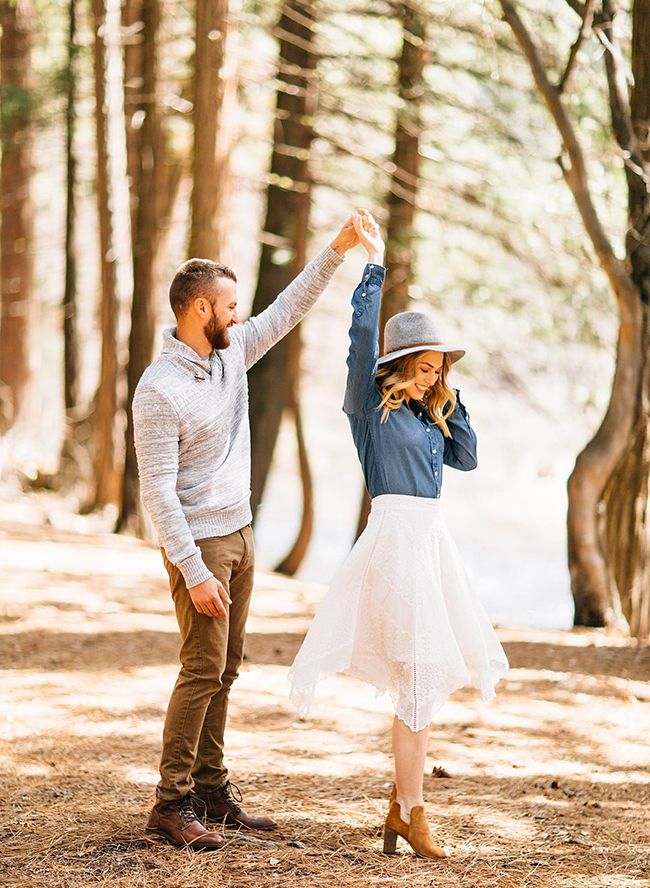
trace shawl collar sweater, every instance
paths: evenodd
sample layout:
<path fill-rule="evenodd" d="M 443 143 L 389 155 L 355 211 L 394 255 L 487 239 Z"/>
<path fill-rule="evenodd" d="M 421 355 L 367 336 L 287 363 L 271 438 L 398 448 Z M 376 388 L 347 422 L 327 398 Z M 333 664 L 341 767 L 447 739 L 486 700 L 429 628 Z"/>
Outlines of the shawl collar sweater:
<path fill-rule="evenodd" d="M 151 516 L 168 559 L 179 568 L 189 589 L 214 575 L 204 564 L 196 540 L 227 535 L 250 523 L 250 438 L 246 371 L 303 318 L 319 297 L 344 258 L 327 246 L 265 311 L 243 323 L 230 328 L 231 345 L 204 358 L 175 337 L 175 327 L 165 330 L 162 354 L 146 369 L 136 389 L 133 405 L 134 432 L 142 499 Z"/>

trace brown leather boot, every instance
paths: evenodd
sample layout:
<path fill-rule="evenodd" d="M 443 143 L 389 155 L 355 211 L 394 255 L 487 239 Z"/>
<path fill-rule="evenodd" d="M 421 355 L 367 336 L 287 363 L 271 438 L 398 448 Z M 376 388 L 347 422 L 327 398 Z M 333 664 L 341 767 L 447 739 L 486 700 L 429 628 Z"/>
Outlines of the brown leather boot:
<path fill-rule="evenodd" d="M 397 837 L 400 836 L 410 844 L 417 856 L 430 859 L 443 858 L 447 856 L 444 850 L 434 843 L 430 833 L 423 806 L 416 806 L 410 810 L 410 824 L 402 820 L 400 807 L 392 793 L 390 805 L 384 828 L 384 838 L 383 853 L 392 854 L 396 852 Z"/>
<path fill-rule="evenodd" d="M 222 849 L 225 844 L 225 839 L 216 833 L 206 829 L 197 817 L 192 802 L 190 793 L 178 800 L 157 802 L 152 809 L 145 832 L 159 836 L 177 847 L 187 847 L 193 850 L 201 850 L 210 851 Z"/>
<path fill-rule="evenodd" d="M 256 830 L 269 831 L 277 828 L 277 823 L 269 817 L 254 816 L 243 810 L 240 804 L 242 797 L 241 793 L 237 786 L 228 781 L 223 786 L 215 790 L 207 792 L 196 791 L 199 802 L 197 813 L 201 816 L 201 802 L 205 807 L 205 821 L 219 823 Z"/>

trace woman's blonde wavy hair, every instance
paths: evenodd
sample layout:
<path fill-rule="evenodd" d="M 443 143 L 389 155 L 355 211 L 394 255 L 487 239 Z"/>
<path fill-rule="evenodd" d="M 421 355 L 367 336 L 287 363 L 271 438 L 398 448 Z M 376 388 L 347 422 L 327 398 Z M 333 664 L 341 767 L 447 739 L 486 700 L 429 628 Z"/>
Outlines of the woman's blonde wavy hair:
<path fill-rule="evenodd" d="M 375 379 L 380 394 L 381 400 L 377 409 L 382 410 L 381 423 L 385 422 L 392 411 L 400 408 L 407 398 L 406 390 L 416 379 L 415 369 L 416 363 L 422 352 L 418 352 L 398 358 L 378 367 Z M 423 401 L 433 422 L 440 427 L 445 437 L 451 437 L 446 420 L 456 407 L 456 392 L 447 384 L 447 377 L 452 363 L 448 354 L 444 353 L 441 371 L 434 385 L 424 396 Z"/>

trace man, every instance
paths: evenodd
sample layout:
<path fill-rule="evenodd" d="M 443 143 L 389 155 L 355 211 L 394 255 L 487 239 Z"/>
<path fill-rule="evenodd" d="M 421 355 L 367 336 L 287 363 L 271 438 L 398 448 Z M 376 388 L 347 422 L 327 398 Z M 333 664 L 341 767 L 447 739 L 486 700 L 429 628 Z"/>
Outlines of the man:
<path fill-rule="evenodd" d="M 324 290 L 347 250 L 359 242 L 350 217 L 336 237 L 260 315 L 238 325 L 235 273 L 227 267 L 205 259 L 190 259 L 178 268 L 170 288 L 170 301 L 178 326 L 165 331 L 163 352 L 142 375 L 133 403 L 134 430 L 142 497 L 158 531 L 181 636 L 181 669 L 169 703 L 164 729 L 157 798 L 146 828 L 178 846 L 213 851 L 225 844 L 222 836 L 205 828 L 203 820 L 268 831 L 277 827 L 273 819 L 247 814 L 234 798 L 222 756 L 229 691 L 242 662 L 245 627 L 253 581 L 254 561 L 250 503 L 250 439 L 246 371 L 303 318 Z"/>

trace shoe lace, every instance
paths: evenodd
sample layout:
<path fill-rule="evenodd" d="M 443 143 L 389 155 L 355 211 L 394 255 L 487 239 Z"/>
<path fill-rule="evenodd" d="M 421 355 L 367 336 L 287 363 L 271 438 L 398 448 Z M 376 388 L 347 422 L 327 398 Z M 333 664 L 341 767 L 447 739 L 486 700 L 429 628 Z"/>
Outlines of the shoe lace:
<path fill-rule="evenodd" d="M 183 822 L 183 826 L 184 828 L 188 826 L 197 819 L 197 817 L 193 805 L 193 798 L 196 799 L 197 797 L 190 793 L 186 794 L 180 801 L 178 810 Z"/>
<path fill-rule="evenodd" d="M 222 794 L 234 813 L 238 813 L 241 809 L 240 803 L 244 800 L 241 791 L 238 786 L 230 781 L 227 781 L 221 788 Z"/>

